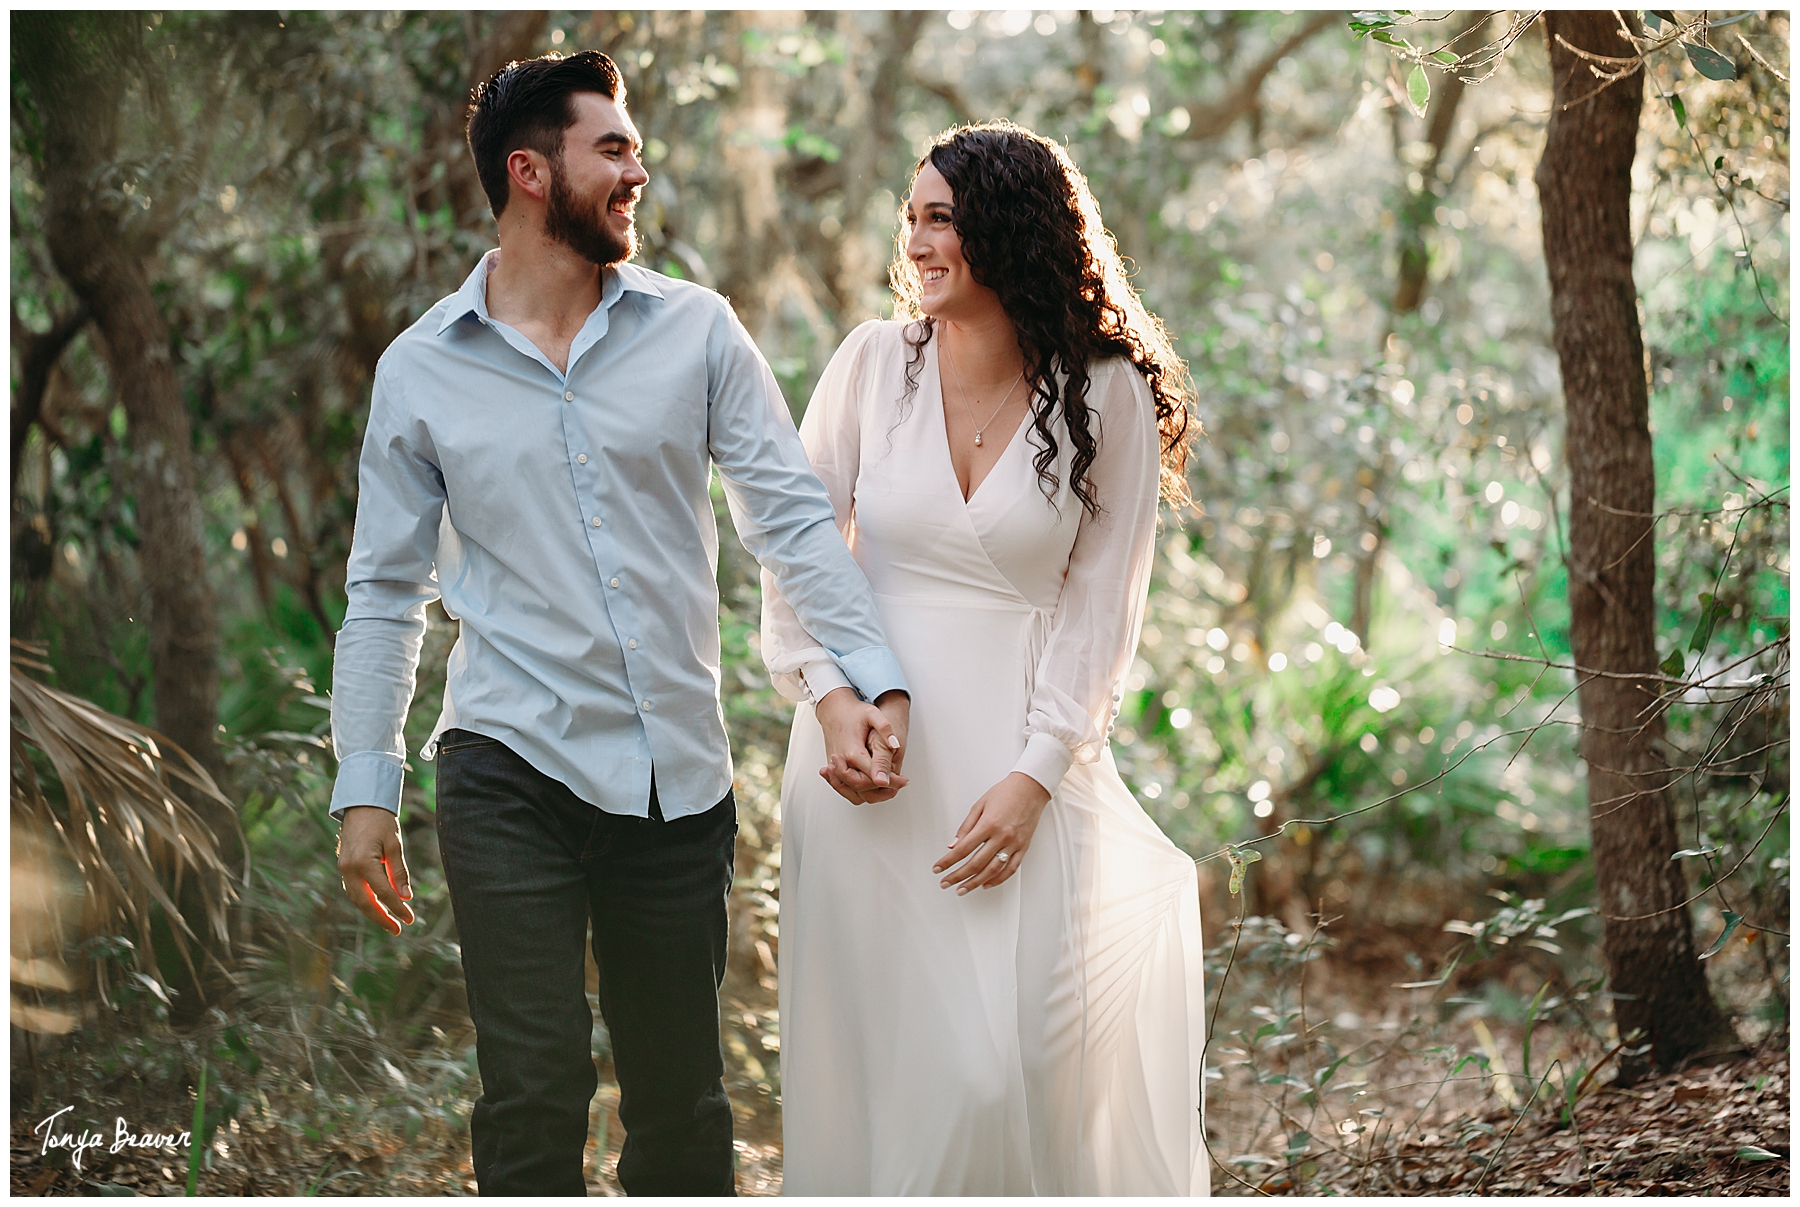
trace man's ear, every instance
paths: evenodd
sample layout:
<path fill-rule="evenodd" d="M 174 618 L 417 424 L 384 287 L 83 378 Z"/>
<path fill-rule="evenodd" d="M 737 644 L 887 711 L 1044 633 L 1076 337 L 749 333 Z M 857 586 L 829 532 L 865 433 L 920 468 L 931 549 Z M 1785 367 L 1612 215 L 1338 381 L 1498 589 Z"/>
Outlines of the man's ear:
<path fill-rule="evenodd" d="M 510 189 L 522 192 L 540 202 L 546 198 L 550 182 L 550 170 L 547 158 L 538 152 L 527 148 L 519 148 L 510 153 L 506 161 Z"/>

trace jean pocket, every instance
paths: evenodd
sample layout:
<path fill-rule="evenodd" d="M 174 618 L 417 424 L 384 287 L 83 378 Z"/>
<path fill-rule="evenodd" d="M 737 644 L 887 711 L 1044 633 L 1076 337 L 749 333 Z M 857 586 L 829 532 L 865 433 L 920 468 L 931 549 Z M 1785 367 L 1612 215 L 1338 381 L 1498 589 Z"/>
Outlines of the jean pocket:
<path fill-rule="evenodd" d="M 437 748 L 438 757 L 469 750 L 501 747 L 505 745 L 497 739 L 468 731 L 450 730 L 440 737 Z"/>

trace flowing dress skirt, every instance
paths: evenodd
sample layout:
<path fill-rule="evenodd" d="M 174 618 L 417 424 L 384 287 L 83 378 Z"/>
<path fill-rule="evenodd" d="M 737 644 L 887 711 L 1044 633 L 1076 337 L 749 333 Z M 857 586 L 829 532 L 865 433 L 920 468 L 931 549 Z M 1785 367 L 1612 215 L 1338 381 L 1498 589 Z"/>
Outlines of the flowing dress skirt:
<path fill-rule="evenodd" d="M 1156 827 L 1122 782 L 1110 753 L 1071 769 L 1049 803 L 1019 870 L 1005 885 L 958 896 L 931 871 L 974 802 L 1010 771 L 1024 747 L 1022 722 L 1051 613 L 993 591 L 947 590 L 942 598 L 878 596 L 884 626 L 912 691 L 911 731 L 904 769 L 912 783 L 890 802 L 853 807 L 820 779 L 824 739 L 809 705 L 799 706 L 783 785 L 780 989 L 786 1193 L 878 1195 L 1206 1195 L 1209 1171 L 1201 1140 L 1202 942 L 1194 865 Z"/>

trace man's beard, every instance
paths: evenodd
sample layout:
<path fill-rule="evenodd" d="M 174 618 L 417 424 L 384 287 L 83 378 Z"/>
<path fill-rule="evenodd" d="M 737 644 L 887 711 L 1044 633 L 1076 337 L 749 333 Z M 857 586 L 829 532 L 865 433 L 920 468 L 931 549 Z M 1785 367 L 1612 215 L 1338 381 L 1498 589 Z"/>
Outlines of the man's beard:
<path fill-rule="evenodd" d="M 583 210 L 568 185 L 560 164 L 553 161 L 545 215 L 546 235 L 568 246 L 579 255 L 597 265 L 604 267 L 631 259 L 638 252 L 638 242 L 634 225 L 622 238 L 609 228 L 607 218 L 614 196 L 607 197 L 600 205 Z"/>

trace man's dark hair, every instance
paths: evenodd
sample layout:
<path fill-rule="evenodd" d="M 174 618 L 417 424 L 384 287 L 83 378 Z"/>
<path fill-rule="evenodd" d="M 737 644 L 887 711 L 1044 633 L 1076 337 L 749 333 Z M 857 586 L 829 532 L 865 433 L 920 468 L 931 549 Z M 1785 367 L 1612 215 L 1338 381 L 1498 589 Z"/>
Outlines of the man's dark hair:
<path fill-rule="evenodd" d="M 622 103 L 626 89 L 614 63 L 606 54 L 588 49 L 566 57 L 555 54 L 509 63 L 475 89 L 468 112 L 467 138 L 481 183 L 495 218 L 499 219 L 509 200 L 509 180 L 506 163 L 514 149 L 533 149 L 554 162 L 560 160 L 563 131 L 577 122 L 574 94 L 591 91 Z"/>

